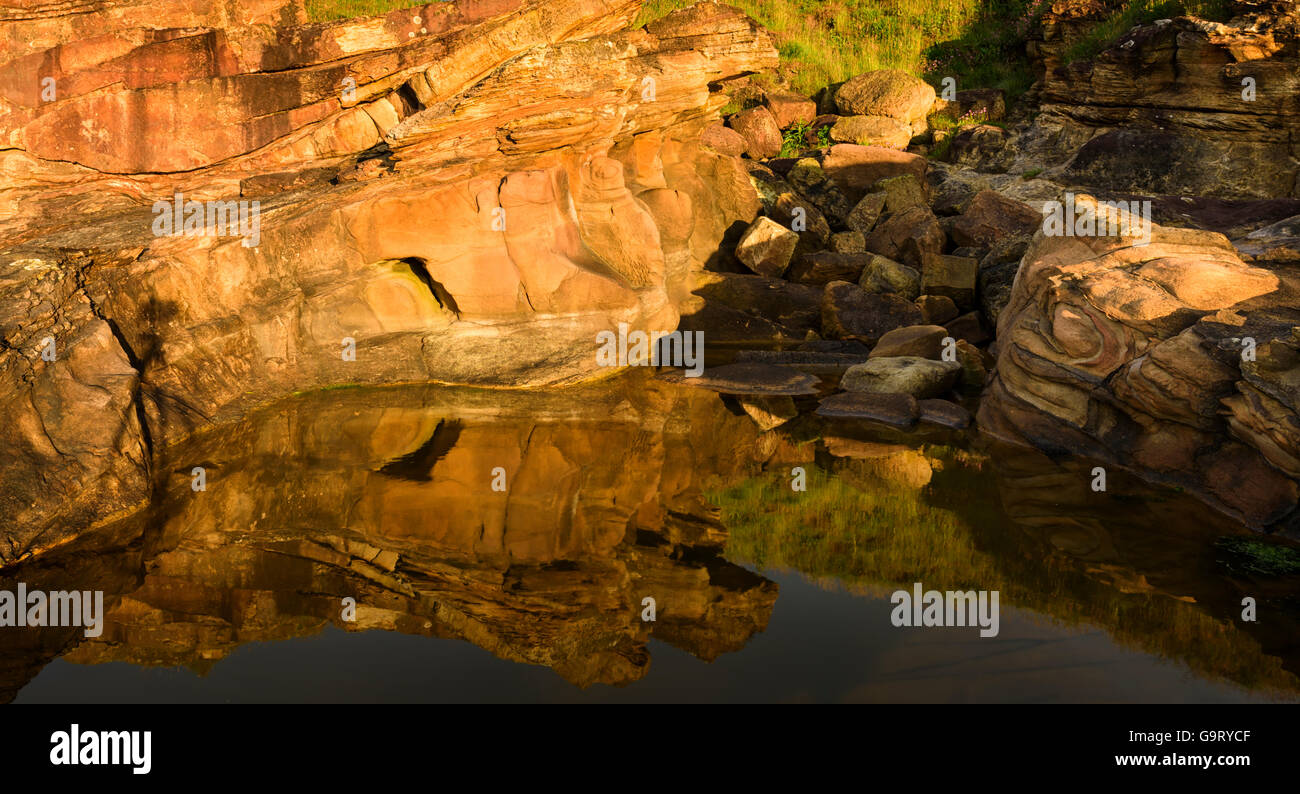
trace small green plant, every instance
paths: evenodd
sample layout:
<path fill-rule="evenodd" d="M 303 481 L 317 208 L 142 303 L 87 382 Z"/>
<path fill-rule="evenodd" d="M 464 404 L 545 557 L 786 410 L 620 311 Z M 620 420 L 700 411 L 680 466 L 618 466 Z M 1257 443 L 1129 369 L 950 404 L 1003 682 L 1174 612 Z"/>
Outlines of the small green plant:
<path fill-rule="evenodd" d="M 783 140 L 780 157 L 791 157 L 813 148 L 826 148 L 831 145 L 830 130 L 829 124 L 814 128 L 809 122 L 797 122 L 783 133 Z"/>
<path fill-rule="evenodd" d="M 1033 168 L 1035 169 L 1030 169 L 1022 173 L 1021 178 L 1023 180 L 1032 180 L 1042 173 L 1043 169 L 1041 168 Z"/>
<path fill-rule="evenodd" d="M 1216 541 L 1215 547 L 1218 552 L 1218 562 L 1230 570 L 1241 573 L 1272 577 L 1296 575 L 1300 574 L 1300 550 L 1288 546 L 1245 537 L 1224 537 Z"/>

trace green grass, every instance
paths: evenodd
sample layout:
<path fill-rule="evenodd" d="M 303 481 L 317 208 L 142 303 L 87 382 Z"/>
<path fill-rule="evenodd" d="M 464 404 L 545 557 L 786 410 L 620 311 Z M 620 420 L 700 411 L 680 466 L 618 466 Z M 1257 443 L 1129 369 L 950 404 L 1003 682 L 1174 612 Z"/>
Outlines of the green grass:
<path fill-rule="evenodd" d="M 875 69 L 894 68 L 921 76 L 937 87 L 945 76 L 955 78 L 957 88 L 1000 88 L 1012 99 L 1029 88 L 1034 78 L 1024 46 L 1049 0 L 731 0 L 730 4 L 740 8 L 773 32 L 781 56 L 780 77 L 794 89 L 810 97 L 823 87 Z M 1115 11 L 1068 51 L 1072 59 L 1091 57 L 1134 25 L 1177 15 L 1192 15 L 1218 21 L 1227 19 L 1227 0 L 1108 0 Z M 647 0 L 637 24 L 642 24 L 679 8 L 690 6 L 695 0 Z"/>
<path fill-rule="evenodd" d="M 414 0 L 306 0 L 306 9 L 309 21 L 320 22 L 378 15 L 397 9 L 418 7 L 427 4 L 428 0 L 421 2 Z"/>
<path fill-rule="evenodd" d="M 780 76 L 795 90 L 810 96 L 823 87 L 875 69 L 894 68 L 923 76 L 937 84 L 945 75 L 956 78 L 958 88 L 999 87 L 1014 95 L 1028 87 L 1031 77 L 1022 45 L 1041 0 L 749 0 L 732 0 L 731 4 L 743 10 L 773 32 L 781 58 Z M 637 23 L 642 24 L 677 9 L 692 5 L 694 0 L 648 0 Z"/>

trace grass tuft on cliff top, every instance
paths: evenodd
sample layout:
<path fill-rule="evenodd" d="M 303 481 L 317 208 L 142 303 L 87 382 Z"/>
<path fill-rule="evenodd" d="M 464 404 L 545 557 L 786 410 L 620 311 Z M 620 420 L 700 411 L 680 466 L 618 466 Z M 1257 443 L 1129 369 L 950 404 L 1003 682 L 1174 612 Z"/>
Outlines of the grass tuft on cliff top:
<path fill-rule="evenodd" d="M 436 0 L 306 0 L 305 4 L 309 22 L 323 22 L 343 19 L 367 17 L 383 14 L 396 9 L 420 7 Z"/>
<path fill-rule="evenodd" d="M 1049 4 L 1048 0 L 727 0 L 773 31 L 781 56 L 780 77 L 795 90 L 810 97 L 823 87 L 871 70 L 891 68 L 918 75 L 937 86 L 944 77 L 954 77 L 958 88 L 1000 88 L 1012 97 L 1024 92 L 1034 81 L 1024 44 Z M 1220 20 L 1226 18 L 1227 0 L 1110 0 L 1114 10 L 1069 53 L 1073 59 L 1090 58 L 1133 25 L 1182 14 Z M 647 0 L 637 24 L 642 24 L 677 9 L 693 5 L 696 0 Z"/>

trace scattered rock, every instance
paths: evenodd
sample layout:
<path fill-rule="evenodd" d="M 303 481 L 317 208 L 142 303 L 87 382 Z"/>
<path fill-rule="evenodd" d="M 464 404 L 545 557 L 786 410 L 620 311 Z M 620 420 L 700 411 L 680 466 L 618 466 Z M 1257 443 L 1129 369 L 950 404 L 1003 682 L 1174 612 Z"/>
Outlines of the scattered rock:
<path fill-rule="evenodd" d="M 777 91 L 768 91 L 765 96 L 764 103 L 780 129 L 785 130 L 802 123 L 807 124 L 812 123 L 817 114 L 816 103 L 807 98 L 793 93 Z"/>
<path fill-rule="evenodd" d="M 895 293 L 904 298 L 914 299 L 920 294 L 921 284 L 921 273 L 917 270 L 874 253 L 870 257 L 859 281 L 859 286 L 871 293 Z"/>
<path fill-rule="evenodd" d="M 908 394 L 918 398 L 935 397 L 952 390 L 961 372 L 961 366 L 958 362 L 939 361 L 909 356 L 885 358 L 872 358 L 866 363 L 849 367 L 840 383 L 843 389 L 853 392 L 892 393 Z"/>
<path fill-rule="evenodd" d="M 870 234 L 878 220 L 883 210 L 886 197 L 884 193 L 867 193 L 855 206 L 846 217 L 846 225 L 851 229 L 864 235 L 864 247 L 865 245 L 865 235 Z"/>
<path fill-rule="evenodd" d="M 828 177 L 821 164 L 812 157 L 799 159 L 788 173 L 786 178 L 798 193 L 808 198 L 827 216 L 838 219 L 847 216 L 854 205 L 834 182 Z"/>
<path fill-rule="evenodd" d="M 803 256 L 791 270 L 789 276 L 790 280 L 802 284 L 825 284 L 835 281 L 858 281 L 869 260 L 869 255 L 865 253 L 842 253 L 822 251 Z"/>
<path fill-rule="evenodd" d="M 956 345 L 957 361 L 962 366 L 961 384 L 964 389 L 975 391 L 982 389 L 987 378 L 987 368 L 983 352 L 964 339 L 958 339 Z"/>
<path fill-rule="evenodd" d="M 896 428 L 910 428 L 916 423 L 919 413 L 916 399 L 909 394 L 902 393 L 884 394 L 861 392 L 838 393 L 821 400 L 815 414 L 826 419 L 859 420 L 879 423 Z"/>
<path fill-rule="evenodd" d="M 842 339 L 849 338 L 856 339 L 873 346 L 884 333 L 899 327 L 920 324 L 921 320 L 920 310 L 906 298 L 890 293 L 877 294 L 868 292 L 855 284 L 839 281 L 828 284 L 824 290 L 821 306 L 823 333 L 829 337 Z"/>
<path fill-rule="evenodd" d="M 901 212 L 887 216 L 884 220 L 878 223 L 866 241 L 866 250 L 919 269 L 926 259 L 940 255 L 946 241 L 946 236 L 937 219 L 929 209 L 924 207 L 912 207 Z"/>
<path fill-rule="evenodd" d="M 748 145 L 744 137 L 734 130 L 719 123 L 714 123 L 705 127 L 700 136 L 701 143 L 714 151 L 727 156 L 740 156 L 745 153 Z"/>
<path fill-rule="evenodd" d="M 1002 128 L 985 124 L 964 128 L 953 136 L 947 152 L 947 161 L 959 165 L 967 166 L 979 170 L 999 156 L 1008 142 L 1008 133 Z"/>
<path fill-rule="evenodd" d="M 943 339 L 950 335 L 944 327 L 933 325 L 918 325 L 895 329 L 884 334 L 870 353 L 870 358 L 884 358 L 904 356 L 938 360 L 942 351 Z"/>
<path fill-rule="evenodd" d="M 915 207 L 928 207 L 924 188 L 914 175 L 907 174 L 883 179 L 873 186 L 873 191 L 883 192 L 885 196 L 885 212 L 893 214 Z"/>
<path fill-rule="evenodd" d="M 921 269 L 922 275 L 922 289 L 923 294 L 945 296 L 951 299 L 959 308 L 974 305 L 976 283 L 978 274 L 978 259 L 940 254 L 927 257 Z"/>
<path fill-rule="evenodd" d="M 895 149 L 905 149 L 913 136 L 911 125 L 899 120 L 883 116 L 843 116 L 832 126 L 830 134 L 833 141 L 853 144 L 879 146 Z"/>
<path fill-rule="evenodd" d="M 915 301 L 927 323 L 937 325 L 943 325 L 958 316 L 959 310 L 950 297 L 938 295 L 921 295 Z M 918 288 L 919 286 L 919 272 L 918 274 Z"/>
<path fill-rule="evenodd" d="M 1003 196 L 991 190 L 983 190 L 974 196 L 969 205 L 953 225 L 952 239 L 959 246 L 987 247 L 1007 237 L 1031 235 L 1041 223 L 1043 216 L 1028 205 Z"/>
<path fill-rule="evenodd" d="M 832 234 L 831 241 L 832 250 L 838 253 L 865 253 L 865 235 L 859 231 L 846 231 Z"/>
<path fill-rule="evenodd" d="M 743 264 L 757 274 L 772 277 L 780 277 L 786 270 L 789 265 L 799 241 L 799 235 L 769 218 L 761 216 L 751 224 L 742 237 L 736 249 L 736 256 Z"/>
<path fill-rule="evenodd" d="M 897 70 L 878 70 L 854 77 L 842 85 L 835 93 L 835 101 L 841 115 L 886 116 L 908 124 L 916 133 L 924 130 L 926 117 L 935 100 L 935 91 L 931 86 L 913 75 Z"/>
<path fill-rule="evenodd" d="M 921 181 L 925 178 L 926 160 L 918 155 L 878 146 L 862 146 L 854 144 L 835 144 L 829 148 L 822 162 L 823 168 L 830 178 L 853 200 L 859 200 L 878 180 L 909 173 Z"/>
<path fill-rule="evenodd" d="M 962 315 L 950 321 L 947 325 L 947 330 L 953 338 L 965 341 L 973 345 L 983 344 L 993 339 L 983 321 L 980 312 L 973 311 Z"/>
<path fill-rule="evenodd" d="M 756 107 L 747 110 L 743 110 L 731 117 L 728 122 L 732 129 L 744 138 L 746 155 L 754 159 L 763 159 L 777 156 L 781 150 L 783 142 L 781 132 L 771 112 L 765 107 Z"/>
<path fill-rule="evenodd" d="M 917 401 L 920 422 L 956 430 L 964 429 L 970 425 L 972 418 L 969 412 L 959 405 L 945 400 L 933 399 L 923 399 Z"/>

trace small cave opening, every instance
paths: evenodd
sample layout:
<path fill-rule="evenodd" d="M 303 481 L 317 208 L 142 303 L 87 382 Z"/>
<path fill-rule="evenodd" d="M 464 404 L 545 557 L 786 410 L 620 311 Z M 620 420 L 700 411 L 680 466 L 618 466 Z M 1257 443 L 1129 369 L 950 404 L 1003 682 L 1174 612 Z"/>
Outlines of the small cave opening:
<path fill-rule="evenodd" d="M 424 261 L 416 257 L 409 257 L 398 260 L 409 268 L 412 272 L 428 289 L 441 308 L 452 313 L 459 319 L 460 315 L 460 310 L 454 297 L 443 285 L 432 278 Z"/>

